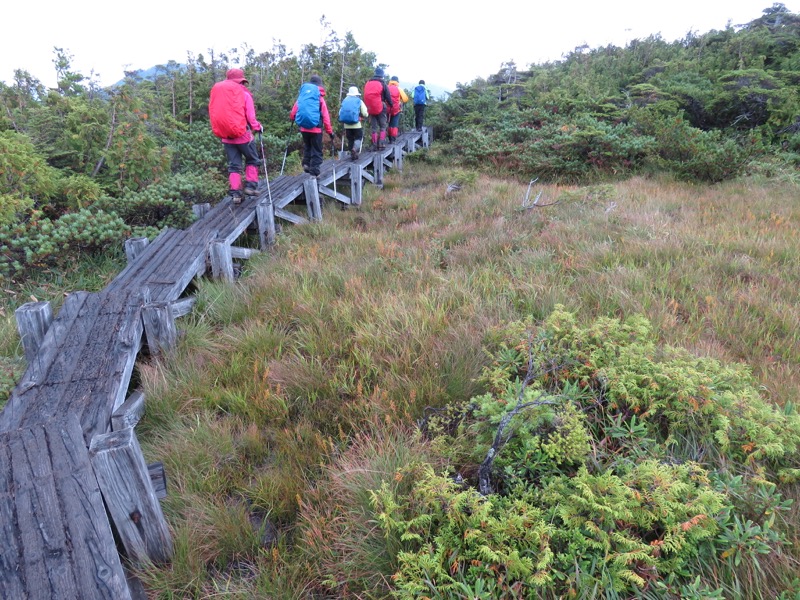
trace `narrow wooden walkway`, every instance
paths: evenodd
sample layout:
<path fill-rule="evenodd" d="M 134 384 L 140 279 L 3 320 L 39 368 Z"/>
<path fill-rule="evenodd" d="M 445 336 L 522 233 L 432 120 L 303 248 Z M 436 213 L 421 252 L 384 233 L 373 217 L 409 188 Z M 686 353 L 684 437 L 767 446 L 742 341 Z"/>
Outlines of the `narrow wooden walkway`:
<path fill-rule="evenodd" d="M 296 224 L 322 220 L 321 195 L 349 205 L 360 205 L 363 181 L 382 186 L 384 169 L 402 169 L 403 156 L 430 144 L 430 131 L 406 133 L 381 152 L 365 152 L 356 160 L 325 160 L 320 176 L 280 176 L 259 186 L 259 194 L 234 206 L 228 197 L 213 207 L 199 207 L 200 218 L 186 230 L 165 229 L 154 241 L 130 240 L 126 247 L 129 263 L 105 289 L 95 294 L 81 291 L 69 294 L 55 318 L 46 302 L 31 303 L 18 309 L 17 317 L 28 366 L 0 415 L 0 599 L 131 599 L 123 567 L 124 562 L 168 561 L 172 551 L 170 533 L 159 506 L 158 469 L 146 466 L 133 430 L 144 409 L 144 396 L 130 388 L 137 357 L 145 347 L 152 356 L 173 347 L 178 336 L 174 318 L 190 312 L 194 299 L 186 294 L 194 279 L 207 273 L 225 280 L 234 280 L 233 260 L 250 258 L 257 250 L 233 245 L 249 229 L 257 230 L 261 251 L 275 242 L 277 219 Z M 305 214 L 298 214 L 296 207 L 305 205 Z"/>

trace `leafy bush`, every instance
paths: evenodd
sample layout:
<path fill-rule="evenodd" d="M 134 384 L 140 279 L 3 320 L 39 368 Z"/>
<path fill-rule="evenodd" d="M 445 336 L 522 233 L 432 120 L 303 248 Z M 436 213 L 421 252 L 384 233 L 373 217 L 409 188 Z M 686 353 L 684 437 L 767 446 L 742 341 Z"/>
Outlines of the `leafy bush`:
<path fill-rule="evenodd" d="M 630 125 L 605 123 L 585 114 L 569 120 L 553 115 L 543 119 L 534 111 L 518 114 L 517 120 L 508 120 L 497 127 L 489 129 L 474 127 L 459 129 L 453 135 L 453 151 L 465 164 L 502 169 L 515 173 L 536 176 L 545 181 L 576 181 L 606 178 L 617 174 L 634 172 L 641 167 L 654 148 L 654 139 L 642 135 Z"/>
<path fill-rule="evenodd" d="M 36 150 L 28 136 L 11 131 L 0 131 L 0 225 L 11 224 L 31 209 L 36 201 L 45 201 L 56 192 L 57 182 L 57 171 L 51 168 Z"/>
<path fill-rule="evenodd" d="M 426 430 L 440 454 L 449 457 L 455 478 L 417 467 L 416 485 L 405 495 L 384 485 L 374 493 L 375 516 L 388 535 L 399 537 L 403 545 L 394 577 L 396 597 L 451 597 L 464 589 L 494 589 L 487 597 L 610 597 L 648 593 L 648 597 L 671 598 L 680 590 L 698 589 L 712 597 L 720 593 L 715 584 L 718 573 L 727 572 L 729 580 L 763 585 L 765 575 L 758 565 L 764 554 L 778 552 L 785 540 L 774 520 L 791 506 L 776 489 L 776 481 L 797 478 L 800 417 L 790 408 L 782 411 L 765 402 L 747 368 L 693 356 L 680 349 L 656 346 L 649 323 L 640 316 L 625 321 L 603 318 L 581 328 L 573 315 L 559 306 L 535 333 L 530 323 L 511 323 L 493 341 L 493 360 L 481 376 L 487 392 L 463 405 L 450 407 L 426 421 Z"/>
<path fill-rule="evenodd" d="M 191 209 L 192 205 L 209 202 L 215 203 L 225 195 L 226 184 L 211 173 L 200 174 L 178 174 L 138 192 L 127 191 L 121 198 L 102 197 L 94 206 L 100 210 L 117 215 L 130 227 L 134 236 L 152 236 L 165 227 L 184 228 L 193 223 L 194 217 Z"/>
<path fill-rule="evenodd" d="M 0 225 L 0 278 L 21 274 L 30 269 L 43 266 L 63 264 L 78 257 L 82 253 L 92 253 L 104 250 L 114 244 L 121 244 L 131 231 L 119 217 L 101 210 L 82 209 L 77 212 L 64 215 L 54 221 L 44 216 L 41 211 L 34 211 L 28 220 L 20 221 L 13 225 Z"/>

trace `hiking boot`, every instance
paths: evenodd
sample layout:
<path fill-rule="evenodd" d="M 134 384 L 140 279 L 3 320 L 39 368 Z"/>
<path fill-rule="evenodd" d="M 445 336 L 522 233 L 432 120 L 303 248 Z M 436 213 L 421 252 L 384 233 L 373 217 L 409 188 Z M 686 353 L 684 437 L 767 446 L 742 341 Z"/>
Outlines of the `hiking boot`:
<path fill-rule="evenodd" d="M 245 183 L 244 194 L 248 196 L 254 196 L 258 195 L 257 182 L 249 182 L 249 181 Z"/>
<path fill-rule="evenodd" d="M 230 190 L 229 195 L 232 199 L 233 204 L 240 204 L 242 200 L 242 191 L 240 190 Z"/>
<path fill-rule="evenodd" d="M 309 173 L 310 171 L 309 165 L 305 164 L 303 164 L 302 167 L 304 172 Z"/>
<path fill-rule="evenodd" d="M 359 158 L 359 154 L 357 150 L 354 149 L 350 151 L 351 160 L 355 161 L 356 160 Z"/>

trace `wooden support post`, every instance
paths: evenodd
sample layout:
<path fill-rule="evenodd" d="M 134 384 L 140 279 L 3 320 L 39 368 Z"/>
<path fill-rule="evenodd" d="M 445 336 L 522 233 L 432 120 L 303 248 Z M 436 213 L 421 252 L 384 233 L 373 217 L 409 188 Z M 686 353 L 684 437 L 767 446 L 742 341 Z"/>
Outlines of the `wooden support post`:
<path fill-rule="evenodd" d="M 167 496 L 167 480 L 164 465 L 160 462 L 156 462 L 148 465 L 148 471 L 153 488 L 157 498 L 160 500 Z"/>
<path fill-rule="evenodd" d="M 303 181 L 304 194 L 306 199 L 308 214 L 311 221 L 322 221 L 322 217 L 317 178 L 309 177 Z"/>
<path fill-rule="evenodd" d="M 27 303 L 18 308 L 15 312 L 17 327 L 23 346 L 27 362 L 31 364 L 35 357 L 53 320 L 53 312 L 49 302 L 41 301 Z"/>
<path fill-rule="evenodd" d="M 212 274 L 214 278 L 221 279 L 231 282 L 234 280 L 234 272 L 233 267 L 232 254 L 230 245 L 223 241 L 215 241 L 210 244 L 210 258 L 212 269 Z"/>
<path fill-rule="evenodd" d="M 120 407 L 115 410 L 111 417 L 111 421 L 112 431 L 118 431 L 130 427 L 135 427 L 143 415 L 145 408 L 145 397 L 143 391 L 137 390 L 130 395 Z"/>
<path fill-rule="evenodd" d="M 422 127 L 422 148 L 426 148 L 430 146 L 432 136 L 429 132 L 429 127 Z"/>
<path fill-rule="evenodd" d="M 275 244 L 276 232 L 274 207 L 269 198 L 266 198 L 256 206 L 256 217 L 258 225 L 259 240 L 261 249 L 265 250 Z"/>
<path fill-rule="evenodd" d="M 192 205 L 192 211 L 196 218 L 198 220 L 202 219 L 211 209 L 211 203 L 203 203 L 201 204 L 196 204 Z"/>
<path fill-rule="evenodd" d="M 409 136 L 406 140 L 406 152 L 411 153 L 415 151 L 416 149 L 416 137 L 415 135 L 413 136 Z"/>
<path fill-rule="evenodd" d="M 119 431 L 95 436 L 91 442 L 89 451 L 93 468 L 105 502 L 128 557 L 133 563 L 142 564 L 149 562 L 164 563 L 171 558 L 173 550 L 170 532 L 151 481 L 150 474 L 133 428 L 126 428 Z"/>
<path fill-rule="evenodd" d="M 156 302 L 143 306 L 142 311 L 142 317 L 149 351 L 151 355 L 157 355 L 168 352 L 175 347 L 177 340 L 177 329 L 171 303 L 167 302 Z"/>
<path fill-rule="evenodd" d="M 383 182 L 384 168 L 383 159 L 382 154 L 376 153 L 373 160 L 374 178 L 374 184 L 382 189 L 383 187 Z"/>
<path fill-rule="evenodd" d="M 138 256 L 142 253 L 149 243 L 149 239 L 145 237 L 138 237 L 136 238 L 130 238 L 125 241 L 124 248 L 128 264 L 133 263 Z"/>
<path fill-rule="evenodd" d="M 351 203 L 355 206 L 360 206 L 362 202 L 363 180 L 363 167 L 359 164 L 355 163 L 350 166 L 351 194 Z"/>
<path fill-rule="evenodd" d="M 401 144 L 395 144 L 393 147 L 393 163 L 394 167 L 401 173 L 403 169 L 403 150 Z"/>

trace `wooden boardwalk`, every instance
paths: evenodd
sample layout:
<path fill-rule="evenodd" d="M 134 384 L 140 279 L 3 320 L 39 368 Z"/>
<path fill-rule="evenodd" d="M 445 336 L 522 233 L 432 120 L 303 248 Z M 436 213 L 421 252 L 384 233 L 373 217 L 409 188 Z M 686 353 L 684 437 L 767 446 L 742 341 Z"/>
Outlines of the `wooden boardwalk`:
<path fill-rule="evenodd" d="M 402 169 L 403 155 L 429 145 L 430 131 L 403 133 L 396 143 L 379 152 L 365 152 L 356 160 L 326 160 L 319 176 L 281 176 L 259 185 L 259 194 L 234 206 L 228 197 L 214 206 L 197 207 L 200 218 L 185 230 L 165 229 L 155 240 L 130 240 L 126 247 L 129 263 L 102 292 L 78 292 L 70 293 L 54 318 L 47 302 L 30 303 L 17 310 L 17 317 L 28 366 L 0 415 L 0 599 L 131 599 L 123 565 L 126 559 L 134 563 L 168 561 L 172 551 L 170 533 L 158 502 L 164 471 L 146 465 L 133 430 L 144 409 L 144 396 L 130 388 L 137 357 L 144 348 L 153 356 L 171 348 L 177 340 L 176 317 L 189 313 L 194 299 L 186 294 L 193 280 L 210 272 L 216 278 L 234 280 L 234 259 L 247 259 L 259 250 L 234 245 L 249 230 L 257 231 L 261 251 L 276 241 L 276 220 L 299 224 L 323 219 L 320 195 L 352 206 L 360 206 L 363 181 L 381 187 L 385 169 Z"/>

